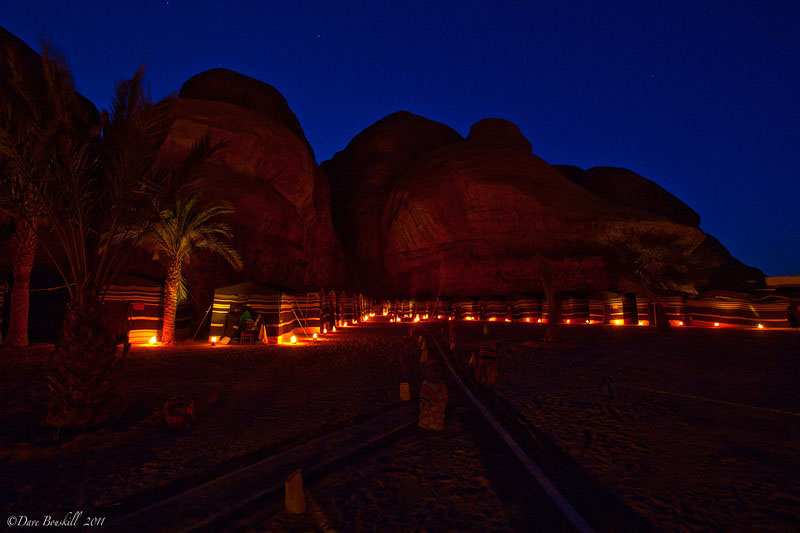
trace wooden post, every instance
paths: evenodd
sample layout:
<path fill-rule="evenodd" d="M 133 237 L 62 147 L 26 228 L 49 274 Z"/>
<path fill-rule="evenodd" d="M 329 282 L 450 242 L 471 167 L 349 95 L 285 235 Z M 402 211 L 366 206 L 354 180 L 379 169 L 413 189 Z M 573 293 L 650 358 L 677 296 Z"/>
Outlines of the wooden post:
<path fill-rule="evenodd" d="M 305 512 L 306 506 L 301 470 L 298 468 L 285 479 L 285 508 L 287 512 L 294 514 L 301 514 Z"/>

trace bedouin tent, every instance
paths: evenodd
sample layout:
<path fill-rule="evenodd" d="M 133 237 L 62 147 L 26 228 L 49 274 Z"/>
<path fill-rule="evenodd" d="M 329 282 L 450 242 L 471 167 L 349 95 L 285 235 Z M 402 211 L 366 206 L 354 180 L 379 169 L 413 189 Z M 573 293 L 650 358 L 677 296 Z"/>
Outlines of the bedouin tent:
<path fill-rule="evenodd" d="M 628 293 L 622 294 L 608 291 L 605 293 L 606 311 L 606 316 L 609 323 L 614 324 L 638 324 L 637 305 L 635 295 Z"/>
<path fill-rule="evenodd" d="M 638 323 L 641 325 L 649 325 L 655 322 L 651 314 L 651 303 L 649 298 L 645 296 L 637 294 L 636 297 L 637 313 Z"/>
<path fill-rule="evenodd" d="M 145 276 L 128 274 L 119 276 L 115 283 L 108 287 L 103 302 L 105 307 L 109 330 L 117 338 L 125 336 L 130 344 L 148 344 L 153 336 L 160 341 L 163 327 L 164 295 L 164 282 Z M 192 307 L 191 302 L 187 301 L 177 305 L 175 323 L 175 340 L 184 340 L 191 337 L 191 329 Z"/>
<path fill-rule="evenodd" d="M 716 323 L 728 326 L 735 326 L 756 327 L 760 324 L 764 327 L 789 327 L 791 323 L 790 311 L 792 303 L 791 299 L 780 296 L 755 297 L 748 294 L 729 291 L 710 291 L 686 300 L 687 311 L 692 325 L 712 326 Z"/>
<path fill-rule="evenodd" d="M 671 325 L 676 326 L 684 325 L 688 323 L 687 306 L 687 295 L 682 293 L 666 293 L 659 298 L 662 309 L 667 319 Z"/>
<path fill-rule="evenodd" d="M 233 318 L 239 315 L 246 306 L 252 309 L 258 328 L 263 324 L 268 340 L 280 343 L 288 341 L 291 336 L 300 333 L 311 335 L 320 331 L 319 293 L 315 291 L 285 291 L 250 281 L 215 289 L 211 323 L 209 335 L 220 338 L 231 333 L 230 325 Z"/>
<path fill-rule="evenodd" d="M 601 293 L 593 293 L 588 296 L 589 316 L 590 323 L 595 324 L 600 324 L 607 323 L 607 318 L 605 314 L 605 298 L 604 293 L 600 292 Z"/>
<path fill-rule="evenodd" d="M 338 322 L 340 326 L 346 324 L 353 324 L 356 318 L 356 302 L 355 298 L 350 296 L 344 291 L 340 291 L 337 297 L 338 311 Z"/>
<path fill-rule="evenodd" d="M 459 298 L 455 300 L 453 305 L 455 318 L 458 320 L 480 320 L 480 309 L 478 300 L 473 298 Z"/>
<path fill-rule="evenodd" d="M 575 296 L 566 296 L 562 302 L 562 321 L 570 320 L 571 323 L 585 324 L 590 318 L 589 300 L 585 297 Z"/>
<path fill-rule="evenodd" d="M 508 307 L 504 299 L 498 298 L 483 298 L 479 300 L 479 307 L 481 310 L 481 318 L 486 320 L 497 321 L 505 321 L 506 318 L 510 318 L 510 315 Z"/>
<path fill-rule="evenodd" d="M 335 290 L 329 290 L 324 296 L 322 310 L 322 328 L 330 331 L 337 323 L 337 315 L 338 311 L 337 302 L 337 296 Z"/>
<path fill-rule="evenodd" d="M 303 334 L 310 335 L 321 332 L 321 311 L 324 293 L 320 291 L 309 290 L 301 291 L 287 291 L 282 293 L 282 299 L 288 300 L 294 311 L 296 323 L 294 329 L 296 334 L 300 330 Z"/>
<path fill-rule="evenodd" d="M 529 296 L 531 297 L 520 297 L 515 300 L 513 306 L 513 319 L 516 321 L 535 322 L 542 317 L 542 299 L 537 297 Z"/>
<path fill-rule="evenodd" d="M 434 307 L 432 311 L 433 316 L 442 316 L 448 318 L 452 316 L 452 307 L 450 299 L 443 297 L 437 297 L 434 302 Z"/>

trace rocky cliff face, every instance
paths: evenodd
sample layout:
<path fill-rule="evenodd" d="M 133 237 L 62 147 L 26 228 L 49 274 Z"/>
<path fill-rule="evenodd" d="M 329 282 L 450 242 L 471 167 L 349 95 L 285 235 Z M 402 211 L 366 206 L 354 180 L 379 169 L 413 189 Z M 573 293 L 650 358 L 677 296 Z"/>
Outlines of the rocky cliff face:
<path fill-rule="evenodd" d="M 405 112 L 399 112 L 388 116 L 374 124 L 355 137 L 344 150 L 321 165 L 331 181 L 334 223 L 341 238 L 350 268 L 351 278 L 348 282 L 370 293 L 379 294 L 384 290 L 386 233 L 383 224 L 383 217 L 390 194 L 397 183 L 421 157 L 435 149 L 458 142 L 463 138 L 448 126 Z"/>
<path fill-rule="evenodd" d="M 640 209 L 660 216 L 677 223 L 696 227 L 700 225 L 700 216 L 688 206 L 676 197 L 655 183 L 627 169 L 611 167 L 594 167 L 584 171 L 577 167 L 571 166 L 556 166 L 556 168 L 571 180 L 600 197 L 614 204 Z"/>
<path fill-rule="evenodd" d="M 624 169 L 596 168 L 586 172 L 576 167 L 555 168 L 531 153 L 531 144 L 512 123 L 501 119 L 484 119 L 473 125 L 466 140 L 451 134 L 434 143 L 413 144 L 409 139 L 431 139 L 430 131 L 442 131 L 442 126 L 405 114 L 389 116 L 364 131 L 344 150 L 323 165 L 333 183 L 335 204 L 346 212 L 333 219 L 352 253 L 353 264 L 366 266 L 358 272 L 363 286 L 378 289 L 375 294 L 425 296 L 482 296 L 542 292 L 539 264 L 544 261 L 556 266 L 560 287 L 585 291 L 609 288 L 617 275 L 610 266 L 615 263 L 603 241 L 609 232 L 635 231 L 638 224 L 650 232 L 681 236 L 681 241 L 698 242 L 706 238 L 698 228 L 700 216 L 653 182 Z M 702 258 L 697 278 L 728 283 L 761 274 L 735 261 L 711 236 L 696 251 Z M 372 183 L 380 183 L 379 194 L 366 193 Z M 404 150 L 386 150 L 397 145 L 402 138 Z"/>
<path fill-rule="evenodd" d="M 204 257 L 192 265 L 188 272 L 193 283 L 203 293 L 236 280 L 247 279 L 278 286 L 329 286 L 336 272 L 335 258 L 337 243 L 330 216 L 330 191 L 327 179 L 316 163 L 296 118 L 281 95 L 269 85 L 226 70 L 217 69 L 192 77 L 186 84 L 174 106 L 174 121 L 163 149 L 166 154 L 183 152 L 204 134 L 209 133 L 215 143 L 222 140 L 225 144 L 215 158 L 214 169 L 202 184 L 205 200 L 210 201 L 228 201 L 236 211 L 227 217 L 235 235 L 234 245 L 244 258 L 244 272 L 232 273 L 218 258 Z"/>

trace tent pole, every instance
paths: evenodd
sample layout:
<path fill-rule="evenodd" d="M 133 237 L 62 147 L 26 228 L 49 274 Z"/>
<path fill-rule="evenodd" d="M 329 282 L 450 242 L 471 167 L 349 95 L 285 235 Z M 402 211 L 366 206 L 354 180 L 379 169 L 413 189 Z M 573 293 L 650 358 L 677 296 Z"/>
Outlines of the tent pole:
<path fill-rule="evenodd" d="M 213 306 L 213 302 L 212 302 L 203 318 L 199 324 L 197 329 L 194 334 L 192 338 L 192 340 L 194 340 L 199 332 L 206 318 L 211 310 Z"/>
<path fill-rule="evenodd" d="M 301 329 L 303 329 L 305 335 L 308 336 L 307 332 L 303 324 L 303 323 L 298 316 L 296 310 L 295 311 L 295 306 L 299 306 L 299 304 L 297 304 L 297 298 L 293 296 L 294 304 L 296 305 L 292 305 L 292 310 L 295 317 L 298 322 L 301 326 Z"/>

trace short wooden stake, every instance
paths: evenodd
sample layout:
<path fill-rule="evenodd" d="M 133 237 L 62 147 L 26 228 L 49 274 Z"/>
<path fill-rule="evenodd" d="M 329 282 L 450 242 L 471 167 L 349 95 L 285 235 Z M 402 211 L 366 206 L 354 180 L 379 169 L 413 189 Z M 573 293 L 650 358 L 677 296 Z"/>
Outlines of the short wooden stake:
<path fill-rule="evenodd" d="M 305 512 L 306 508 L 306 504 L 301 471 L 299 468 L 285 479 L 285 508 L 287 512 L 294 514 L 301 514 Z"/>
<path fill-rule="evenodd" d="M 402 401 L 410 401 L 411 397 L 410 396 L 410 392 L 409 383 L 407 382 L 401 382 L 399 386 L 400 390 L 400 397 Z"/>

